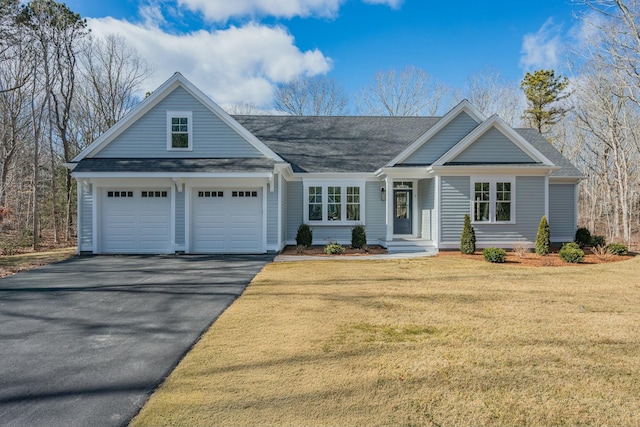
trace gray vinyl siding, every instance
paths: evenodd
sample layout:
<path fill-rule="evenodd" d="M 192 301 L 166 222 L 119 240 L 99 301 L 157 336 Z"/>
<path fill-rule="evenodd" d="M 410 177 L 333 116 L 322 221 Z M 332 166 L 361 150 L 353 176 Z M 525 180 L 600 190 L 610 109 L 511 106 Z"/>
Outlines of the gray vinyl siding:
<path fill-rule="evenodd" d="M 550 237 L 551 241 L 556 243 L 569 241 L 573 240 L 575 234 L 576 220 L 575 191 L 575 184 L 549 184 L 549 217 Z"/>
<path fill-rule="evenodd" d="M 442 242 L 454 242 L 459 241 L 464 219 L 464 215 L 470 213 L 470 177 L 441 177 L 441 221 L 440 238 Z"/>
<path fill-rule="evenodd" d="M 435 179 L 423 179 L 418 182 L 418 226 L 420 231 L 419 236 L 422 238 L 432 240 L 434 236 L 433 235 L 434 223 L 433 225 L 435 202 Z"/>
<path fill-rule="evenodd" d="M 524 240 L 531 242 L 535 241 L 538 224 L 545 211 L 545 177 L 516 177 L 515 186 L 515 224 L 485 224 L 473 223 L 478 247 L 489 246 L 500 246 L 510 248 L 515 241 Z M 459 242 L 465 214 L 470 214 L 470 177 L 442 177 L 441 204 L 441 239 L 443 243 L 455 243 Z"/>
<path fill-rule="evenodd" d="M 369 244 L 377 244 L 380 239 L 384 239 L 386 236 L 386 202 L 381 200 L 380 188 L 384 186 L 384 182 L 366 182 L 365 189 L 365 228 L 367 236 L 367 240 Z M 351 238 L 349 234 L 349 243 Z"/>
<path fill-rule="evenodd" d="M 506 162 L 517 163 L 527 163 L 535 161 L 525 153 L 496 128 L 491 128 L 455 158 L 452 162 L 472 163 L 476 162 L 481 163 L 489 163 L 498 160 L 502 163 Z"/>
<path fill-rule="evenodd" d="M 292 181 L 287 183 L 287 203 L 286 214 L 287 218 L 286 225 L 286 241 L 295 243 L 295 241 L 298 228 L 303 221 L 303 196 L 304 194 L 302 181 Z"/>
<path fill-rule="evenodd" d="M 278 180 L 276 175 L 276 179 L 273 180 L 274 191 L 271 191 L 270 185 L 267 186 L 267 192 L 266 196 L 267 198 L 267 246 L 275 246 L 278 242 L 278 209 L 279 195 Z"/>
<path fill-rule="evenodd" d="M 175 191 L 175 244 L 178 246 L 185 246 L 185 192 L 183 188 L 183 191 Z"/>
<path fill-rule="evenodd" d="M 80 251 L 87 251 L 93 249 L 93 196 L 92 192 L 93 188 L 93 183 L 86 186 L 78 183 L 82 187 L 81 194 L 81 201 L 79 199 L 81 220 L 80 223 L 80 235 L 78 238 Z"/>
<path fill-rule="evenodd" d="M 136 121 L 93 157 L 130 158 L 208 158 L 263 157 L 260 152 L 202 104 L 190 95 L 185 89 L 178 87 L 143 116 Z M 193 151 L 167 151 L 167 111 L 192 111 Z"/>
<path fill-rule="evenodd" d="M 281 240 L 283 244 L 286 243 L 287 238 L 288 210 L 288 184 L 286 180 L 282 179 L 282 186 L 279 190 L 280 200 L 281 198 L 281 204 L 282 208 L 281 209 L 282 215 L 281 222 L 282 220 L 281 229 Z"/>
<path fill-rule="evenodd" d="M 462 112 L 447 125 L 427 141 L 406 159 L 401 164 L 410 164 L 427 165 L 431 164 L 443 155 L 456 144 L 474 129 L 478 124 L 475 120 L 466 113 Z"/>

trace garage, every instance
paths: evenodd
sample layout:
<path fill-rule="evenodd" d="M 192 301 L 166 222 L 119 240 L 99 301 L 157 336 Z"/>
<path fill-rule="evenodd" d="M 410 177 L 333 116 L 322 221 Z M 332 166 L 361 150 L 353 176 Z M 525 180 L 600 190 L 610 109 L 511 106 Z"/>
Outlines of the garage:
<path fill-rule="evenodd" d="M 192 198 L 192 220 L 191 253 L 263 253 L 263 229 L 262 190 L 257 188 L 220 189 L 215 188 L 193 189 Z"/>
<path fill-rule="evenodd" d="M 169 253 L 171 248 L 171 211 L 170 188 L 125 189 L 119 188 L 110 188 L 102 190 L 101 208 L 102 215 L 101 220 L 101 252 L 106 253 Z"/>

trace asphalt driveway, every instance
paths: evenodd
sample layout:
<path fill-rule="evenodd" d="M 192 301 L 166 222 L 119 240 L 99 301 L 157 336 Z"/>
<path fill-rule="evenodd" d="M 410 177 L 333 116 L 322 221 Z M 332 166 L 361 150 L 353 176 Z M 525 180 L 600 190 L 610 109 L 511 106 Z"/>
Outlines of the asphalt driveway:
<path fill-rule="evenodd" d="M 144 403 L 149 395 L 209 326 L 243 291 L 255 275 L 273 256 L 92 256 L 81 257 L 0 279 L 0 426 L 119 426 L 128 423 Z"/>

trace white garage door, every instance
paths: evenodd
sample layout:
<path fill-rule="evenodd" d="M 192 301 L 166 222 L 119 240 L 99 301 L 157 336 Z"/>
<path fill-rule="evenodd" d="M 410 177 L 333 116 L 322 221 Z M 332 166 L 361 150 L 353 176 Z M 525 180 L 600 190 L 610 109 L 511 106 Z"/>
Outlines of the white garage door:
<path fill-rule="evenodd" d="M 101 230 L 102 252 L 107 253 L 168 253 L 170 249 L 171 214 L 170 191 L 167 187 L 160 189 L 152 188 L 150 189 L 106 189 L 102 192 L 101 211 Z"/>
<path fill-rule="evenodd" d="M 263 252 L 262 235 L 262 225 L 263 221 L 262 208 L 262 189 L 197 189 L 193 191 L 191 253 L 258 253 Z"/>

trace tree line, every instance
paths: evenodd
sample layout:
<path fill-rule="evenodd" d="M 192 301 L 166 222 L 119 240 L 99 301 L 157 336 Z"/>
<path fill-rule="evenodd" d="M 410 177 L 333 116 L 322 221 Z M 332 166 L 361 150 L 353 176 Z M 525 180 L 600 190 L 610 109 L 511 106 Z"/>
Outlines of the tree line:
<path fill-rule="evenodd" d="M 583 0 L 591 12 L 582 17 L 584 33 L 582 44 L 565 55 L 570 77 L 556 75 L 552 69 L 528 72 L 520 83 L 506 81 L 497 70 L 487 67 L 469 76 L 465 88 L 450 88 L 416 66 L 379 72 L 357 93 L 349 97 L 338 81 L 325 76 L 305 77 L 276 85 L 272 110 L 295 115 L 340 115 L 351 113 L 349 105 L 360 115 L 441 115 L 463 99 L 467 99 L 488 117 L 496 113 L 512 127 L 534 127 L 585 173 L 579 191 L 579 222 L 597 234 L 636 245 L 640 227 L 640 134 L 637 126 L 640 110 L 640 0 Z M 84 20 L 65 5 L 51 0 L 34 0 L 26 4 L 13 0 L 0 0 L 0 250 L 7 252 L 26 244 L 38 249 L 42 236 L 55 244 L 74 243 L 76 190 L 65 164 L 141 101 L 138 94 L 153 70 L 122 38 L 115 36 L 96 38 L 90 33 Z M 253 114 L 261 112 L 249 102 L 225 107 L 232 114 Z"/>

